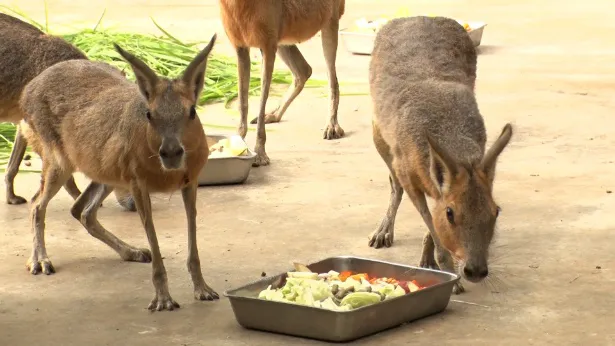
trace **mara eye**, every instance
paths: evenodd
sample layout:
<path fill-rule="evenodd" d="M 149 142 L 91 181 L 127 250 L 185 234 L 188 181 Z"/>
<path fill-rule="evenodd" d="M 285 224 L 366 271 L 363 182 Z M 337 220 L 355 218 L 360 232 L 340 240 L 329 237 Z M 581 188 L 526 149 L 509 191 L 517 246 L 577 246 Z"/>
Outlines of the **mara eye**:
<path fill-rule="evenodd" d="M 195 119 L 196 115 L 196 111 L 195 106 L 192 106 L 190 109 L 190 119 Z"/>
<path fill-rule="evenodd" d="M 449 223 L 454 224 L 454 214 L 453 210 L 449 207 L 447 207 L 446 210 L 447 220 L 448 218 Z"/>
<path fill-rule="evenodd" d="M 148 120 L 151 120 L 151 112 L 149 110 L 146 112 L 146 116 Z"/>
<path fill-rule="evenodd" d="M 498 206 L 496 210 L 496 218 L 498 217 L 501 211 L 501 208 Z"/>

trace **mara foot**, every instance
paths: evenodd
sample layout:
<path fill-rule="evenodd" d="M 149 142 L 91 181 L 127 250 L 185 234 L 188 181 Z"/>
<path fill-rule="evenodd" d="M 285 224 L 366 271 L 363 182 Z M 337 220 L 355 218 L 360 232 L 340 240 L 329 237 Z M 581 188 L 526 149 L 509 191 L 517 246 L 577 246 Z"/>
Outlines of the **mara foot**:
<path fill-rule="evenodd" d="M 202 287 L 195 287 L 194 293 L 195 299 L 200 300 L 206 300 L 210 301 L 214 300 L 219 299 L 219 294 L 216 292 L 206 284 L 203 284 Z"/>
<path fill-rule="evenodd" d="M 172 299 L 168 293 L 164 294 L 157 294 L 152 300 L 148 307 L 149 311 L 159 311 L 166 310 L 171 311 L 176 308 L 180 308 L 180 305 Z"/>
<path fill-rule="evenodd" d="M 121 258 L 125 261 L 137 262 L 146 263 L 150 263 L 152 260 L 152 256 L 150 250 L 148 249 L 142 248 L 144 249 L 130 249 L 124 253 L 121 254 Z"/>
<path fill-rule="evenodd" d="M 419 266 L 422 268 L 433 269 L 438 270 L 440 269 L 436 261 L 434 255 L 432 250 L 430 254 L 423 254 L 420 261 Z"/>
<path fill-rule="evenodd" d="M 119 198 L 118 196 L 117 200 L 119 205 L 127 211 L 135 212 L 137 211 L 136 206 L 136 205 L 132 196 L 127 196 L 125 197 Z"/>
<path fill-rule="evenodd" d="M 48 258 L 40 258 L 31 257 L 28 261 L 26 265 L 27 269 L 31 274 L 36 275 L 42 272 L 47 275 L 52 274 L 56 272 L 54 267 L 51 262 Z"/>
<path fill-rule="evenodd" d="M 281 119 L 277 113 L 277 111 L 272 111 L 274 112 L 267 113 L 265 116 L 264 120 L 265 124 L 275 123 L 279 123 Z M 257 124 L 258 118 L 255 118 L 250 121 L 250 124 Z"/>
<path fill-rule="evenodd" d="M 256 156 L 252 165 L 254 167 L 265 166 L 269 165 L 270 161 L 269 157 L 268 156 L 264 150 L 255 150 L 256 152 Z"/>
<path fill-rule="evenodd" d="M 329 124 L 324 131 L 323 138 L 329 140 L 342 138 L 345 134 L 343 129 L 341 128 L 339 124 L 335 123 L 336 124 Z"/>
<path fill-rule="evenodd" d="M 378 249 L 382 247 L 392 247 L 394 240 L 394 228 L 392 223 L 386 218 L 382 220 L 382 221 L 380 226 L 373 232 L 369 236 L 368 246 Z"/>
<path fill-rule="evenodd" d="M 237 131 L 237 133 L 241 138 L 245 140 L 245 138 L 247 134 L 247 125 L 245 128 L 242 123 L 238 126 Z"/>
<path fill-rule="evenodd" d="M 7 195 L 6 199 L 8 204 L 11 205 L 16 205 L 23 204 L 27 203 L 27 200 L 24 198 L 23 197 L 12 194 L 13 195 Z"/>
<path fill-rule="evenodd" d="M 462 293 L 465 292 L 465 288 L 463 286 L 460 282 L 457 282 L 453 287 L 453 288 L 452 292 L 457 295 Z"/>

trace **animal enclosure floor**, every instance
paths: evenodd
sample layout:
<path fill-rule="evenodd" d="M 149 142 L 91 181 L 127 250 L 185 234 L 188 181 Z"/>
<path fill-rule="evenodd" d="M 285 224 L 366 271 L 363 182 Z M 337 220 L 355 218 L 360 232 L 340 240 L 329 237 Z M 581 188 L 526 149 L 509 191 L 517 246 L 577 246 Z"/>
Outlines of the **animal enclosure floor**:
<path fill-rule="evenodd" d="M 612 46 L 612 0 L 597 0 L 592 3 L 550 0 L 386 1 L 348 0 L 342 27 L 363 16 L 385 14 L 405 3 L 414 14 L 433 13 L 467 20 L 488 22 L 478 57 L 477 100 L 488 127 L 488 146 L 510 120 L 516 127 L 511 143 L 499 159 L 494 194 L 502 209 L 492 263 L 493 278 L 487 285 L 466 285 L 467 293 L 451 298 L 480 305 L 451 302 L 444 313 L 355 342 L 360 345 L 615 345 L 613 325 L 615 274 L 615 193 L 615 138 L 612 134 L 615 124 L 615 50 Z M 369 96 L 342 96 L 338 115 L 348 137 L 333 141 L 321 140 L 329 103 L 322 93 L 306 89 L 289 109 L 282 123 L 268 126 L 267 147 L 272 166 L 254 169 L 245 186 L 200 188 L 198 200 L 198 241 L 205 280 L 219 292 L 259 278 L 262 272 L 274 274 L 288 269 L 292 260 L 311 262 L 333 255 L 355 255 L 417 265 L 425 226 L 411 203 L 404 198 L 397 220 L 394 247 L 377 250 L 367 247 L 367 235 L 376 228 L 386 210 L 389 197 L 388 172 L 371 142 L 371 102 Z M 187 248 L 185 215 L 179 193 L 153 198 L 154 219 L 168 274 L 171 295 L 182 306 L 178 311 L 150 313 L 145 309 L 153 295 L 150 264 L 124 263 L 110 248 L 93 238 L 70 215 L 71 198 L 62 190 L 48 208 L 46 237 L 49 256 L 58 272 L 51 276 L 31 276 L 25 269 L 32 239 L 27 206 L 10 206 L 0 202 L 0 345 L 216 345 L 315 345 L 319 342 L 245 330 L 236 323 L 228 300 L 198 302 L 193 299 L 192 286 L 186 267 Z M 149 15 L 179 38 L 207 40 L 216 29 L 220 40 L 214 52 L 233 53 L 220 25 L 217 0 L 150 1 L 74 1 L 48 1 L 51 24 L 68 24 L 80 21 L 93 25 L 106 6 L 106 24 L 142 31 L 156 32 Z M 101 223 L 125 241 L 138 246 L 148 246 L 138 215 L 120 210 L 112 195 L 99 212 Z M 357 80 L 362 84 L 352 87 L 366 92 L 369 57 L 348 55 L 340 41 L 338 68 L 340 81 Z M 319 37 L 300 45 L 318 78 L 327 76 Z M 205 108 L 204 121 L 236 125 L 237 119 L 218 105 Z M 18 194 L 30 197 L 35 191 L 40 178 L 35 174 L 19 174 L 15 186 Z M 16 4 L 39 20 L 44 20 L 42 0 L 0 0 L 0 4 Z M 258 97 L 251 100 L 250 119 L 257 114 Z M 254 145 L 255 131 L 248 132 L 249 145 Z M 280 98 L 271 96 L 269 104 L 272 108 Z M 83 189 L 87 181 L 79 176 L 78 184 Z"/>

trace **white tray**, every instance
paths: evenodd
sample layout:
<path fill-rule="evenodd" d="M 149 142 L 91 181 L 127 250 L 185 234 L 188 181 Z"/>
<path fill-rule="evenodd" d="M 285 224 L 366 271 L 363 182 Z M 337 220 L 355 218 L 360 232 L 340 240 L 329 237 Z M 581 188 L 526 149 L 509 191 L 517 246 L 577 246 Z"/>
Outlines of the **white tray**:
<path fill-rule="evenodd" d="M 347 29 L 342 29 L 339 33 L 346 48 L 352 54 L 371 55 L 373 49 L 376 33 L 368 33 L 347 31 Z M 481 43 L 483 33 L 486 23 L 482 22 L 468 22 L 468 23 L 472 30 L 467 32 L 475 47 L 479 46 Z"/>

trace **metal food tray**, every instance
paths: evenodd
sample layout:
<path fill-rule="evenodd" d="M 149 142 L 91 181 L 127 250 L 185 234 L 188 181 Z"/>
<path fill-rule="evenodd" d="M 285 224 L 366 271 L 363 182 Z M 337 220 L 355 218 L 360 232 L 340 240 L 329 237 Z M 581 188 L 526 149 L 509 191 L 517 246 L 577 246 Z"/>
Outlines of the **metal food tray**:
<path fill-rule="evenodd" d="M 198 176 L 198 186 L 215 185 L 239 184 L 246 181 L 248 177 L 256 155 L 248 148 L 248 155 L 228 157 L 217 157 L 209 158 L 205 166 Z M 230 136 L 217 134 L 213 135 L 207 135 L 208 146 L 211 146 L 220 140 L 226 138 L 230 138 Z"/>
<path fill-rule="evenodd" d="M 368 33 L 348 31 L 346 29 L 342 29 L 339 33 L 346 48 L 350 53 L 364 55 L 371 55 L 374 46 L 374 42 L 376 37 L 376 33 Z M 472 30 L 467 32 L 475 47 L 478 47 L 481 43 L 483 33 L 486 23 L 482 22 L 468 22 Z"/>
<path fill-rule="evenodd" d="M 445 310 L 449 302 L 454 284 L 460 280 L 459 275 L 446 272 L 351 256 L 338 256 L 325 259 L 307 266 L 314 272 L 322 273 L 331 270 L 339 272 L 349 270 L 355 272 L 366 273 L 371 276 L 390 277 L 399 280 L 416 280 L 422 286 L 429 286 L 421 290 L 375 304 L 348 311 L 333 311 L 319 308 L 259 299 L 257 294 L 272 284 L 286 278 L 286 272 L 272 277 L 267 277 L 239 288 L 229 290 L 223 293 L 229 298 L 237 322 L 245 328 L 334 342 L 347 342 L 410 322 Z"/>

